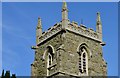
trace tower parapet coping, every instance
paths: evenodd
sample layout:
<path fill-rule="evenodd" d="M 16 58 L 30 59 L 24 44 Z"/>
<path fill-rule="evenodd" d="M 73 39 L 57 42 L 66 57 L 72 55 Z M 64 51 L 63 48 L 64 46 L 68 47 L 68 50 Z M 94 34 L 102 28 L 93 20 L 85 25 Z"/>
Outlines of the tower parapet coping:
<path fill-rule="evenodd" d="M 100 42 L 97 32 L 92 29 L 93 28 L 88 28 L 84 25 L 83 24 L 79 26 L 77 22 L 72 22 L 70 23 L 69 21 L 68 25 L 69 26 L 65 29 L 71 31 L 84 36 L 98 41 Z M 48 31 L 43 32 L 41 37 L 39 38 L 40 42 L 39 43 L 43 42 L 44 41 L 50 37 L 56 34 L 62 30 L 62 26 L 61 22 L 59 23 L 54 24 L 54 26 L 50 27 L 48 30 Z"/>
<path fill-rule="evenodd" d="M 72 24 L 78 25 L 78 23 L 74 21 L 72 21 Z"/>
<path fill-rule="evenodd" d="M 52 36 L 56 34 L 60 31 L 62 30 L 62 26 L 61 23 L 56 23 L 56 24 L 48 29 L 48 31 L 44 31 L 41 37 L 39 38 L 40 42 L 38 43 L 40 43 Z"/>
<path fill-rule="evenodd" d="M 84 25 L 82 25 L 78 26 L 77 24 L 69 23 L 68 28 L 67 29 L 75 32 L 79 34 L 84 35 L 91 38 L 95 38 L 95 39 L 99 40 L 98 37 L 97 33 L 92 29 L 90 28 L 88 28 Z"/>

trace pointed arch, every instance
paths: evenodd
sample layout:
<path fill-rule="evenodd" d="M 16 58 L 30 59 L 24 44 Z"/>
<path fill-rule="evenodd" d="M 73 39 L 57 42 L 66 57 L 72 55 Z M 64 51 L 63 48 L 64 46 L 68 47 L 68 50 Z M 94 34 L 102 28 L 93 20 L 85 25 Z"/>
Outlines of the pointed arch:
<path fill-rule="evenodd" d="M 90 51 L 88 47 L 85 43 L 83 43 L 79 45 L 77 49 L 77 51 L 79 55 L 79 74 L 82 75 L 86 75 L 84 76 L 88 75 L 88 59 L 91 54 L 90 55 Z"/>
<path fill-rule="evenodd" d="M 83 47 L 85 47 L 86 50 L 88 54 L 88 58 L 90 58 L 92 56 L 92 52 L 90 50 L 88 45 L 86 45 L 88 44 L 84 42 L 80 44 L 79 44 L 77 48 L 77 53 L 81 52 L 78 50 Z"/>
<path fill-rule="evenodd" d="M 48 45 L 47 47 L 46 45 L 45 52 L 44 51 L 43 55 L 42 59 L 45 60 L 46 55 L 48 54 L 49 50 L 52 50 L 52 54 L 55 54 L 55 51 L 52 45 Z"/>
<path fill-rule="evenodd" d="M 52 45 L 48 45 L 47 47 L 46 45 L 45 51 L 43 55 L 43 59 L 45 60 L 46 58 L 47 64 L 47 76 L 49 76 L 49 73 L 50 69 L 49 69 L 53 64 L 53 62 L 55 51 Z"/>

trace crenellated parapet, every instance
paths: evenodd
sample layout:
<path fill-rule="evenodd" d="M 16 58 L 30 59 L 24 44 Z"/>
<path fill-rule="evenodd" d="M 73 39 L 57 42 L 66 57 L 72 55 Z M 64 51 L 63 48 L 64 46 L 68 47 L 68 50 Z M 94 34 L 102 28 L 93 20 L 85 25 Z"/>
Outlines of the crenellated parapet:
<path fill-rule="evenodd" d="M 39 39 L 39 44 L 43 42 L 56 34 L 62 30 L 62 26 L 61 23 L 58 23 L 56 24 L 52 27 L 48 29 L 48 31 L 43 32 L 41 37 Z"/>
<path fill-rule="evenodd" d="M 81 24 L 80 26 L 76 23 L 78 22 L 72 22 L 70 23 L 69 21 L 68 27 L 67 25 L 66 30 L 70 31 L 83 36 L 89 38 L 91 38 L 92 39 L 100 42 L 98 34 L 92 29 L 91 28 L 87 28 L 86 26 Z M 57 23 L 46 31 L 42 33 L 42 35 L 39 39 L 39 44 L 43 42 L 56 34 L 62 30 L 62 26 L 61 22 L 59 23 Z"/>
<path fill-rule="evenodd" d="M 88 37 L 95 40 L 100 41 L 98 35 L 93 29 L 89 28 L 88 28 L 84 25 L 81 24 L 79 27 L 78 24 L 76 22 L 72 22 L 71 24 L 70 22 L 67 28 L 67 30 L 71 31 L 75 33 L 79 34 L 83 36 Z"/>

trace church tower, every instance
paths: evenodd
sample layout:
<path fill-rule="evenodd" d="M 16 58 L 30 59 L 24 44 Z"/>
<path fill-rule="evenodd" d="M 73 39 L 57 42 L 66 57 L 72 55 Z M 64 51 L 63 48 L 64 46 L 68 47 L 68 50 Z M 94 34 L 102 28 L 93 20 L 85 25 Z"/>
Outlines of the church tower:
<path fill-rule="evenodd" d="M 83 24 L 79 25 L 75 22 L 70 22 L 68 19 L 68 14 L 67 3 L 65 2 L 63 2 L 62 11 L 62 21 L 58 23 L 57 23 L 52 27 L 47 30 L 49 31 L 42 32 L 42 27 L 40 17 L 38 20 L 38 25 L 36 31 L 36 46 L 32 46 L 32 50 L 33 48 L 35 51 L 35 57 L 34 61 L 31 65 L 31 75 L 34 76 L 46 76 L 50 77 L 57 76 L 70 76 L 74 77 L 85 76 L 106 76 L 107 74 L 107 64 L 104 59 L 103 57 L 102 46 L 104 46 L 105 45 L 103 41 L 102 40 L 102 26 L 100 18 L 100 13 L 97 13 L 97 18 L 96 31 L 90 28 L 88 28 L 84 25 Z"/>

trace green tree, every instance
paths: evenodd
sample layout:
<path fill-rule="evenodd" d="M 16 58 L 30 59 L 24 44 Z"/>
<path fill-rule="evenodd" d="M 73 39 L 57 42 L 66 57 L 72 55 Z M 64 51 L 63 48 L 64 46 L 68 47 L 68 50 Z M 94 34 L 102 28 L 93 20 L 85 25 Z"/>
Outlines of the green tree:
<path fill-rule="evenodd" d="M 5 76 L 5 78 L 10 78 L 10 71 L 6 71 Z"/>
<path fill-rule="evenodd" d="M 3 69 L 1 78 L 4 78 L 4 69 Z"/>

